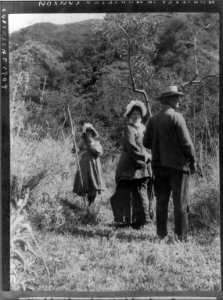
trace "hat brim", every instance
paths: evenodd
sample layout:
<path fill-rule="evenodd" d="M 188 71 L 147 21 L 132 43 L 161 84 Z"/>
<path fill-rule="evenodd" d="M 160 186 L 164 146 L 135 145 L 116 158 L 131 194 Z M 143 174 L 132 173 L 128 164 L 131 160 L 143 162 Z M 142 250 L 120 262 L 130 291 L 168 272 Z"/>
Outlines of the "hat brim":
<path fill-rule="evenodd" d="M 98 133 L 95 129 L 91 128 L 87 128 L 86 130 L 82 132 L 82 135 L 86 135 L 88 131 L 89 132 L 92 132 L 92 135 L 95 137 L 99 137 Z"/>
<path fill-rule="evenodd" d="M 128 118 L 131 113 L 134 109 L 139 109 L 141 112 L 143 118 L 145 116 L 147 112 L 146 111 L 146 107 L 144 105 L 134 104 L 134 105 L 127 107 L 127 109 L 124 115 L 124 117 L 127 117 Z"/>
<path fill-rule="evenodd" d="M 156 98 L 156 100 L 160 100 L 165 99 L 172 96 L 184 96 L 184 93 L 180 92 L 168 92 L 170 93 L 163 94 L 160 96 Z"/>

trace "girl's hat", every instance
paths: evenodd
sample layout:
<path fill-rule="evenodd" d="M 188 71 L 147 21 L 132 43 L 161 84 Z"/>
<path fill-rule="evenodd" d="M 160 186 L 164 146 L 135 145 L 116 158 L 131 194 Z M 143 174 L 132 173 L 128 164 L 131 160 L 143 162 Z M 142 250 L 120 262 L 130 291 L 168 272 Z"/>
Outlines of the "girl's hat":
<path fill-rule="evenodd" d="M 125 114 L 123 115 L 126 117 L 128 117 L 129 113 L 135 108 L 133 107 L 137 107 L 141 109 L 142 115 L 143 116 L 145 116 L 147 112 L 147 110 L 144 104 L 142 104 L 144 103 L 138 100 L 133 100 L 127 105 Z"/>
<path fill-rule="evenodd" d="M 82 131 L 83 134 L 85 134 L 88 132 L 86 131 L 90 131 L 92 132 L 94 137 L 99 137 L 99 134 L 98 133 L 91 123 L 84 123 Z"/>
<path fill-rule="evenodd" d="M 165 98 L 170 97 L 176 95 L 174 96 L 178 95 L 176 96 L 182 96 L 185 94 L 183 93 L 178 91 L 178 87 L 174 85 L 173 86 L 169 86 L 165 87 L 161 93 L 161 94 L 157 99 L 157 100 L 161 100 Z"/>

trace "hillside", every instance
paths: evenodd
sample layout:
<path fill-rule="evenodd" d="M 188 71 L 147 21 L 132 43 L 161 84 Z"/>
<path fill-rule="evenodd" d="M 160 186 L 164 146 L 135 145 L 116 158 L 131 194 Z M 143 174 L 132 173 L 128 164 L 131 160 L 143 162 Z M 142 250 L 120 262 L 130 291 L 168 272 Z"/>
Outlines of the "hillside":
<path fill-rule="evenodd" d="M 108 14 L 103 21 L 92 20 L 60 26 L 47 23 L 33 25 L 10 35 L 10 217 L 10 290 L 44 291 L 136 291 L 140 292 L 169 291 L 187 292 L 191 291 L 220 291 L 220 243 L 219 178 L 219 80 L 217 75 L 219 66 L 219 20 L 216 14 L 141 13 L 137 14 Z M 174 204 L 170 198 L 168 216 L 168 236 L 160 242 L 156 234 L 156 217 L 147 225 L 137 230 L 130 227 L 115 227 L 110 200 L 116 188 L 115 175 L 121 147 L 123 128 L 126 119 L 123 115 L 127 104 L 133 99 L 145 100 L 143 96 L 133 91 L 128 62 L 130 61 L 135 86 L 147 93 L 152 114 L 159 110 L 160 105 L 156 98 L 165 85 L 178 84 L 185 95 L 182 99 L 180 110 L 185 117 L 196 150 L 199 174 L 190 175 L 190 182 L 188 210 L 189 225 L 188 242 L 179 242 L 174 233 Z M 99 133 L 99 139 L 103 148 L 101 159 L 103 177 L 105 188 L 90 208 L 85 206 L 85 199 L 73 193 L 74 178 L 78 165 L 77 156 L 71 152 L 74 142 L 68 110 L 68 105 L 75 127 L 75 138 L 79 143 L 83 122 L 91 122 Z M 197 83 L 183 85 L 194 77 L 197 70 Z"/>
<path fill-rule="evenodd" d="M 12 84 L 17 78 L 18 73 L 22 71 L 29 73 L 29 87 L 26 96 L 36 100 L 40 97 L 40 90 L 45 76 L 47 76 L 47 83 L 45 87 L 47 89 L 55 89 L 59 90 L 61 87 L 61 82 L 65 82 L 67 77 L 72 74 L 72 70 L 68 70 L 74 61 L 78 60 L 76 67 L 80 70 L 84 69 L 85 63 L 79 56 L 83 57 L 83 51 L 86 57 L 89 50 L 89 42 L 92 38 L 92 28 L 97 25 L 98 21 L 93 21 L 89 21 L 63 25 L 56 25 L 48 23 L 36 24 L 14 33 L 10 37 L 10 55 Z M 74 72 L 79 73 L 76 69 Z"/>
<path fill-rule="evenodd" d="M 92 36 L 92 30 L 97 24 L 103 22 L 100 20 L 88 20 L 69 24 L 57 25 L 50 23 L 38 23 L 15 32 L 10 35 L 10 51 L 14 50 L 19 47 L 21 47 L 28 40 L 37 41 L 42 43 L 47 44 L 57 49 L 65 50 L 71 46 L 75 45 L 84 46 L 88 44 L 87 40 Z"/>
<path fill-rule="evenodd" d="M 194 75 L 195 70 L 193 48 L 194 38 L 197 37 L 197 65 L 200 78 L 218 73 L 219 59 L 219 26 L 216 14 L 181 14 L 146 14 L 108 14 L 104 20 L 91 20 L 65 25 L 56 25 L 48 23 L 36 24 L 14 33 L 10 36 L 10 44 L 11 88 L 17 83 L 17 99 L 26 100 L 30 116 L 26 122 L 40 124 L 45 127 L 47 121 L 50 125 L 46 128 L 51 128 L 51 133 L 57 139 L 56 133 L 61 126 L 66 130 L 70 130 L 66 114 L 66 107 L 69 103 L 78 127 L 85 121 L 93 122 L 99 129 L 103 136 L 107 149 L 119 148 L 123 122 L 122 118 L 124 109 L 130 98 L 137 97 L 144 101 L 140 96 L 132 92 L 128 64 L 128 42 L 124 34 L 116 24 L 120 24 L 126 31 L 130 38 L 132 44 L 131 59 L 132 67 L 137 87 L 145 90 L 151 99 L 152 112 L 156 112 L 158 108 L 157 104 L 154 100 L 162 86 L 174 83 L 181 84 L 190 80 Z M 195 124 L 201 132 L 204 125 L 201 117 L 202 109 L 202 85 L 196 85 L 195 90 L 190 87 L 185 90 L 189 97 L 183 108 L 186 118 L 190 121 L 194 103 L 192 99 L 196 99 L 196 109 L 197 117 L 200 121 Z M 218 115 L 217 109 L 213 108 L 218 98 L 218 84 L 214 78 L 205 81 L 206 94 L 211 104 L 210 116 L 212 135 L 216 135 L 219 127 L 214 123 Z M 35 105 L 45 106 L 41 111 Z M 11 96 L 15 90 L 11 89 Z M 205 28 L 210 24 L 209 30 Z"/>

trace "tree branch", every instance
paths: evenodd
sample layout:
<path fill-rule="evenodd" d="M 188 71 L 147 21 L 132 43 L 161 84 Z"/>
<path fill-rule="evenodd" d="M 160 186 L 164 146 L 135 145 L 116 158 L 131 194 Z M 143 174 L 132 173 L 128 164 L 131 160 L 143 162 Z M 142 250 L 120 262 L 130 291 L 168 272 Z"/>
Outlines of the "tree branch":
<path fill-rule="evenodd" d="M 196 76 L 191 80 L 188 82 L 182 84 L 181 87 L 183 87 L 193 84 L 197 84 L 201 83 L 205 80 L 209 78 L 215 78 L 219 77 L 219 74 L 214 74 L 212 75 L 207 75 L 202 78 L 198 78 L 198 76 Z"/>
<path fill-rule="evenodd" d="M 195 77 L 198 76 L 199 72 L 198 73 L 197 58 L 197 40 L 198 34 L 199 34 L 201 30 L 198 30 L 195 35 L 194 40 L 194 49 L 193 47 L 194 53 L 194 61 L 195 73 Z"/>
<path fill-rule="evenodd" d="M 212 24 L 208 24 L 207 26 L 200 29 L 195 33 L 194 41 L 193 43 L 189 42 L 187 42 L 187 45 L 190 46 L 192 45 L 193 46 L 194 60 L 194 75 L 192 79 L 187 82 L 182 84 L 181 87 L 184 87 L 193 84 L 197 84 L 202 82 L 208 78 L 213 77 L 219 77 L 219 74 L 211 75 L 207 75 L 202 78 L 199 78 L 199 73 L 197 59 L 197 48 L 198 36 L 199 34 L 202 30 L 203 29 L 207 30 L 210 26 Z"/>
<path fill-rule="evenodd" d="M 201 80 L 200 78 L 200 82 L 201 82 L 207 79 L 208 78 L 215 77 L 213 78 L 219 77 L 219 74 L 214 74 L 212 75 L 208 75 L 204 76 Z"/>
<path fill-rule="evenodd" d="M 130 38 L 128 34 L 125 30 L 121 25 L 117 23 L 117 26 L 120 28 L 127 38 L 128 42 L 128 63 L 130 75 L 131 82 L 132 84 L 132 88 L 135 93 L 142 94 L 144 97 L 147 103 L 148 113 L 150 117 L 152 115 L 150 105 L 148 96 L 145 90 L 141 90 L 136 88 L 135 79 L 134 81 L 133 75 L 131 63 L 131 42 Z"/>

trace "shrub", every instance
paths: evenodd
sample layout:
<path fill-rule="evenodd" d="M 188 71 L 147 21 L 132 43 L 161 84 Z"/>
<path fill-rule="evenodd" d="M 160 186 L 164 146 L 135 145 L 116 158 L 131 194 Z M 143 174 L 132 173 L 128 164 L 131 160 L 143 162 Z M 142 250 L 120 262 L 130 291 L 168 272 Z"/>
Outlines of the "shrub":
<path fill-rule="evenodd" d="M 72 188 L 75 169 L 75 159 L 71 153 L 71 139 L 68 137 L 62 141 L 53 139 L 49 136 L 39 141 L 34 140 L 18 136 L 12 136 L 11 161 L 11 202 L 16 202 L 24 193 L 28 188 L 30 191 L 30 196 L 27 205 L 30 220 L 36 229 L 61 232 L 73 230 L 73 226 L 79 224 L 97 224 L 99 209 L 97 205 L 93 205 L 91 209 L 87 209 L 83 205 L 82 201 L 78 201 L 78 196 L 73 203 L 73 197 Z M 65 201 L 70 197 L 71 199 L 71 206 L 64 204 L 70 202 Z"/>
<path fill-rule="evenodd" d="M 202 230 L 215 230 L 216 226 L 218 226 L 220 221 L 220 209 L 219 204 L 220 206 L 219 195 L 219 163 L 215 160 L 210 160 L 209 170 L 205 176 L 198 182 L 198 178 L 194 178 L 195 182 L 193 183 L 196 185 L 191 195 L 191 202 L 189 218 L 190 222 L 191 230 L 199 231 Z"/>
<path fill-rule="evenodd" d="M 74 226 L 92 224 L 90 225 L 95 225 L 99 223 L 100 221 L 99 214 L 100 208 L 98 204 L 94 203 L 89 207 L 84 204 L 83 199 L 78 198 L 80 197 L 75 197 L 74 199 L 70 200 L 64 199 L 66 200 L 61 200 L 61 202 L 64 208 L 64 213 L 66 220 L 66 224 L 65 229 L 68 230 L 72 231 L 72 230 Z"/>
<path fill-rule="evenodd" d="M 11 193 L 11 201 L 20 198 L 28 187 L 30 191 L 30 198 L 28 202 L 41 200 L 46 192 L 52 200 L 59 195 L 65 193 L 67 189 L 72 189 L 72 178 L 75 160 L 72 156 L 70 149 L 71 149 L 71 142 L 69 137 L 62 141 L 56 141 L 49 137 L 39 141 L 34 141 L 30 139 L 26 139 L 19 137 L 11 137 L 11 171 L 10 175 Z"/>
<path fill-rule="evenodd" d="M 34 290 L 37 274 L 33 270 L 33 266 L 36 262 L 37 256 L 33 249 L 33 242 L 38 249 L 45 267 L 47 271 L 49 286 L 50 288 L 50 276 L 49 271 L 46 265 L 41 253 L 40 248 L 34 236 L 26 215 L 25 208 L 26 207 L 29 195 L 29 191 L 27 191 L 24 198 L 21 198 L 10 207 L 10 272 L 10 281 L 11 289 L 16 290 Z"/>
<path fill-rule="evenodd" d="M 44 193 L 42 198 L 37 201 L 35 201 L 30 205 L 29 212 L 29 219 L 34 227 L 37 229 L 45 231 L 51 231 L 53 230 L 58 231 L 64 225 L 65 221 L 65 219 L 63 213 L 63 209 L 58 199 L 53 198 L 55 199 L 50 198 L 48 194 Z"/>
<path fill-rule="evenodd" d="M 73 200 L 55 198 L 51 199 L 48 195 L 44 195 L 42 199 L 38 201 L 33 202 L 29 209 L 29 219 L 35 228 L 44 231 L 54 231 L 60 233 L 70 232 L 71 233 L 75 231 L 75 227 L 77 226 L 89 224 L 94 225 L 99 224 L 100 220 L 98 216 L 99 214 L 99 207 L 97 204 L 93 204 L 90 208 L 85 206 L 82 199 L 80 199 L 77 197 Z"/>
<path fill-rule="evenodd" d="M 36 255 L 31 246 L 29 239 L 27 235 L 24 231 L 28 224 L 25 220 L 23 209 L 27 202 L 27 197 L 20 200 L 11 207 L 10 212 L 11 219 L 10 230 L 10 234 L 11 238 L 10 243 L 10 280 L 11 288 L 17 290 L 33 290 L 33 282 L 35 277 L 31 267 L 35 261 Z"/>
<path fill-rule="evenodd" d="M 215 228 L 214 227 L 219 224 L 220 217 L 219 214 L 219 194 L 214 187 L 203 185 L 201 185 L 194 194 L 194 201 L 191 206 L 190 222 L 192 231 L 194 229 L 198 230 L 207 229 Z"/>

